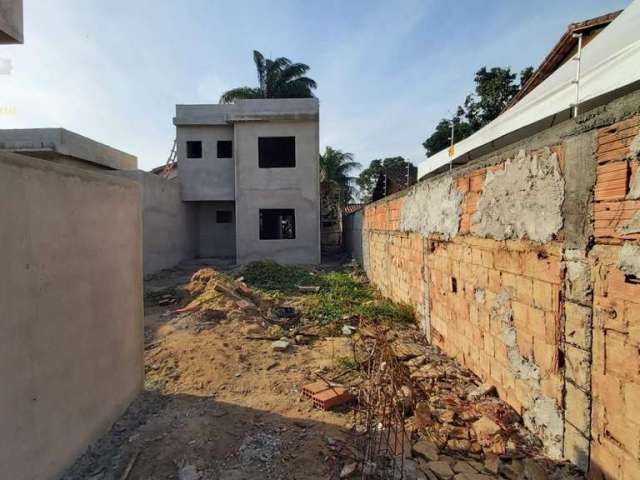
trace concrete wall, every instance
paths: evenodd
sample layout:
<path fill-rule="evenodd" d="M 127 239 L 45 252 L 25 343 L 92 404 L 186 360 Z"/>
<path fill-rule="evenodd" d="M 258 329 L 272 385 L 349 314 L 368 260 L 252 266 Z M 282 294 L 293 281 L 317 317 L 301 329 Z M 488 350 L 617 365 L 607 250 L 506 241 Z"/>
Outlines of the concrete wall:
<path fill-rule="evenodd" d="M 364 210 L 359 210 L 349 215 L 343 217 L 344 248 L 361 266 L 363 263 L 363 214 Z"/>
<path fill-rule="evenodd" d="M 640 400 L 640 304 L 640 133 L 640 93 L 635 92 L 504 148 L 485 155 L 462 167 L 428 178 L 405 191 L 365 207 L 363 260 L 368 276 L 384 295 L 415 307 L 423 327 L 430 340 L 498 389 L 500 395 L 522 416 L 526 425 L 541 438 L 547 455 L 569 459 L 598 479 L 635 479 L 640 471 L 640 419 L 636 411 Z"/>
<path fill-rule="evenodd" d="M 236 158 L 236 212 L 237 262 L 242 263 L 269 258 L 281 263 L 296 264 L 312 264 L 320 262 L 319 146 L 318 120 L 273 122 L 236 122 L 234 129 L 234 147 Z M 258 168 L 258 140 L 259 136 L 296 136 L 296 168 Z M 295 208 L 296 239 L 259 240 L 259 212 L 260 208 Z"/>
<path fill-rule="evenodd" d="M 174 266 L 183 260 L 197 257 L 198 227 L 198 218 L 197 205 L 186 203 L 181 200 L 180 185 L 177 178 L 168 180 L 151 173 L 140 171 L 118 171 L 113 173 L 119 176 L 129 178 L 138 182 L 143 187 L 143 242 L 144 276 L 149 275 Z"/>
<path fill-rule="evenodd" d="M 222 257 L 226 258 L 235 257 L 236 253 L 235 228 L 235 206 L 234 202 L 198 202 L 194 205 L 198 210 L 199 227 L 198 246 L 198 257 Z M 218 211 L 232 211 L 232 223 L 218 223 L 216 219 L 216 215 Z"/>
<path fill-rule="evenodd" d="M 143 384 L 142 251 L 141 189 L 135 182 L 8 153 L 0 153 L 0 262 L 3 266 L 0 281 L 0 304 L 3 310 L 0 325 L 0 460 L 3 478 L 15 480 L 43 480 L 56 478 L 89 444 L 103 434 L 141 391 Z"/>
<path fill-rule="evenodd" d="M 100 168 L 118 170 L 135 170 L 137 166 L 137 157 L 78 134 L 62 128 L 34 128 L 30 129 L 6 129 L 0 130 L 0 150 L 5 150 L 45 159 L 62 161 L 67 158 L 77 161 L 79 166 L 86 164 L 92 168 Z"/>
<path fill-rule="evenodd" d="M 235 197 L 235 167 L 233 158 L 217 158 L 217 140 L 233 140 L 233 126 L 226 126 L 178 126 L 176 135 L 178 148 L 177 152 L 180 172 L 179 176 L 182 187 L 184 201 L 233 201 Z M 186 158 L 186 141 L 202 141 L 202 158 L 196 159 Z"/>
<path fill-rule="evenodd" d="M 23 43 L 23 4 L 22 0 L 0 0 L 0 44 L 4 44 Z"/>

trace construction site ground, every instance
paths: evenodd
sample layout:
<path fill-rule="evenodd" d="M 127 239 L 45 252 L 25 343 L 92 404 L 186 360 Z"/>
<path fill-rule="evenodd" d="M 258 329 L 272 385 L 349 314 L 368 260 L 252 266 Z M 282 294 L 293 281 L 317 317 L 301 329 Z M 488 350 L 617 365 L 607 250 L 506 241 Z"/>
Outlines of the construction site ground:
<path fill-rule="evenodd" d="M 543 458 L 539 443 L 522 427 L 520 418 L 473 375 L 429 345 L 415 326 L 385 326 L 383 331 L 398 353 L 398 362 L 416 384 L 407 387 L 410 403 L 401 448 L 396 453 L 403 468 L 391 473 L 369 471 L 362 453 L 354 402 L 329 411 L 320 410 L 300 394 L 303 385 L 323 379 L 334 379 L 352 390 L 365 383 L 354 356 L 354 342 L 366 333 L 354 318 L 344 314 L 338 321 L 318 322 L 318 305 L 315 319 L 305 318 L 304 306 L 315 293 L 296 291 L 268 297 L 244 284 L 241 271 L 226 264 L 203 270 L 203 262 L 189 262 L 150 278 L 145 285 L 145 390 L 105 435 L 95 443 L 64 474 L 63 480 L 128 480 L 167 479 L 194 480 L 385 478 L 478 480 L 497 478 L 559 479 L 582 478 L 570 465 Z M 292 330 L 269 321 L 277 308 L 299 312 Z M 274 350 L 273 339 L 287 336 L 289 345 L 282 351 Z M 350 273 L 351 266 L 335 265 L 327 269 Z M 344 324 L 356 327 L 350 332 L 342 332 Z"/>

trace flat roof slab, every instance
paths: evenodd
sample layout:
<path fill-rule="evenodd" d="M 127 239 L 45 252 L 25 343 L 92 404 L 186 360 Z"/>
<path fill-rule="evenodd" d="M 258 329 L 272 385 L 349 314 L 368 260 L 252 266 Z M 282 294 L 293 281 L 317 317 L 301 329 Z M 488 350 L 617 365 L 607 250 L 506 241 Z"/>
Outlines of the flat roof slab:
<path fill-rule="evenodd" d="M 78 134 L 62 128 L 36 128 L 34 129 L 10 129 L 0 130 L 0 150 L 9 151 L 37 156 L 45 156 L 50 153 L 66 156 L 116 170 L 135 170 L 137 166 L 137 157 Z"/>

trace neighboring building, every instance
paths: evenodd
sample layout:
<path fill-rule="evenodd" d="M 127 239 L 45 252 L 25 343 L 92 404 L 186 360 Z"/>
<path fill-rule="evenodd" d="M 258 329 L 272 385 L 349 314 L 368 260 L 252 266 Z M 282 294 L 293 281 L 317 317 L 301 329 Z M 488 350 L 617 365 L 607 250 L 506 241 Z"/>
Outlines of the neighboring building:
<path fill-rule="evenodd" d="M 561 66 L 576 55 L 578 47 L 578 36 L 582 36 L 582 48 L 586 47 L 593 39 L 621 13 L 621 10 L 583 21 L 569 24 L 566 31 L 547 56 L 516 95 L 512 99 L 508 104 L 507 109 L 514 105 L 547 78 Z"/>
<path fill-rule="evenodd" d="M 303 99 L 275 99 L 241 100 L 233 104 L 207 105 L 177 105 L 175 118 L 177 151 L 182 200 L 193 204 L 198 209 L 199 227 L 199 257 L 235 256 L 237 264 L 266 259 L 292 264 L 320 263 L 319 129 L 319 107 L 317 98 Z"/>
<path fill-rule="evenodd" d="M 0 150 L 13 152 L 54 162 L 86 169 L 101 170 L 135 170 L 137 166 L 137 157 L 62 128 L 34 128 L 30 129 L 8 129 L 0 130 Z"/>
<path fill-rule="evenodd" d="M 0 44 L 19 44 L 23 43 L 23 4 L 22 0 L 0 0 Z"/>

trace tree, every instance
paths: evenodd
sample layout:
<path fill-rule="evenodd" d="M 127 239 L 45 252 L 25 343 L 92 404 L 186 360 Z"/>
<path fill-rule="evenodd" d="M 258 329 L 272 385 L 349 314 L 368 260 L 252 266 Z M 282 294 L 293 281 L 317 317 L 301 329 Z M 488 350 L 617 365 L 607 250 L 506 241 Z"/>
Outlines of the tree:
<path fill-rule="evenodd" d="M 231 103 L 238 99 L 281 98 L 309 98 L 314 96 L 312 90 L 317 88 L 316 81 L 304 75 L 311 69 L 308 65 L 301 63 L 293 63 L 288 58 L 280 57 L 273 60 L 267 59 L 258 51 L 254 50 L 253 56 L 258 78 L 258 87 L 240 87 L 229 90 L 222 94 L 220 103 Z"/>
<path fill-rule="evenodd" d="M 360 189 L 360 193 L 361 197 L 364 202 L 369 202 L 370 200 L 377 181 L 380 174 L 392 169 L 407 169 L 412 164 L 400 156 L 396 157 L 389 157 L 382 159 L 376 159 L 372 161 L 368 167 L 361 172 L 357 180 L 357 184 Z"/>
<path fill-rule="evenodd" d="M 488 70 L 485 66 L 476 72 L 474 79 L 475 85 L 475 93 L 466 96 L 463 106 L 458 106 L 454 119 L 442 119 L 438 124 L 434 132 L 423 143 L 427 156 L 431 156 L 449 146 L 451 142 L 451 123 L 454 123 L 454 141 L 459 141 L 469 136 L 490 122 L 502 113 L 507 105 L 533 73 L 533 67 L 528 67 L 522 70 L 519 75 L 511 72 L 510 68 L 495 67 Z"/>
<path fill-rule="evenodd" d="M 327 146 L 323 154 L 320 155 L 320 173 L 321 181 L 334 183 L 341 190 L 341 197 L 344 204 L 348 203 L 352 201 L 355 193 L 354 185 L 356 178 L 349 175 L 350 171 L 361 167 L 361 165 L 353 160 L 353 154 L 346 152 Z"/>

